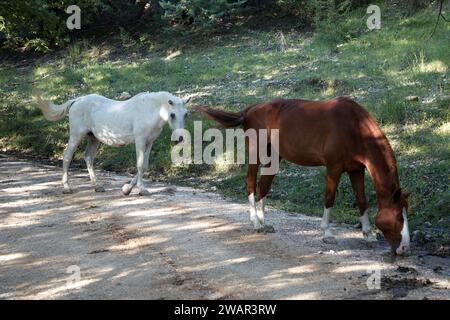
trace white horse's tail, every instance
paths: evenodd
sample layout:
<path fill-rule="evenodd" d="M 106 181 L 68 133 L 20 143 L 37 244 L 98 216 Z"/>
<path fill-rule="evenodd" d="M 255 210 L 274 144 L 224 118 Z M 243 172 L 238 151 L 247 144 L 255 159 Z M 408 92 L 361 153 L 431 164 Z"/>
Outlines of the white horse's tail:
<path fill-rule="evenodd" d="M 39 95 L 35 97 L 35 101 L 42 112 L 45 118 L 50 121 L 56 121 L 61 119 L 65 117 L 69 111 L 69 110 L 72 105 L 76 100 L 73 99 L 68 101 L 61 105 L 57 105 L 45 100 Z"/>

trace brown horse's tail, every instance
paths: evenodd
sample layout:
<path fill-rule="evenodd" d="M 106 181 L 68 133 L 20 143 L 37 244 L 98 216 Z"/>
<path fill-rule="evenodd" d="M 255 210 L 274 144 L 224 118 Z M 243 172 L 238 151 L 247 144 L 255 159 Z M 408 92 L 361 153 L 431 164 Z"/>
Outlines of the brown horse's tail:
<path fill-rule="evenodd" d="M 242 125 L 244 121 L 244 112 L 242 111 L 237 113 L 229 112 L 224 111 L 211 108 L 207 106 L 195 106 L 194 110 L 204 113 L 207 117 L 220 123 L 223 127 L 227 128 L 236 127 Z"/>

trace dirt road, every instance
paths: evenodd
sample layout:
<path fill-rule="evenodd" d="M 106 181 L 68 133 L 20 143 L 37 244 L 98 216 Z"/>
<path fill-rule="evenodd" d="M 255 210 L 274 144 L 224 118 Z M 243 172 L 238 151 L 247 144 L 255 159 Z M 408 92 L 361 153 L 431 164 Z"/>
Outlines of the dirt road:
<path fill-rule="evenodd" d="M 218 195 L 190 188 L 148 183 L 150 196 L 140 197 L 133 194 L 125 198 L 121 193 L 121 187 L 129 177 L 103 172 L 98 173 L 106 188 L 106 193 L 95 193 L 91 190 L 86 172 L 73 170 L 71 174 L 75 194 L 62 195 L 60 183 L 61 169 L 2 155 L 0 159 L 0 299 L 117 299 L 234 299 L 247 298 L 264 299 L 370 299 L 393 298 L 420 299 L 427 298 L 450 299 L 450 264 L 448 258 L 413 254 L 390 263 L 386 245 L 382 242 L 375 248 L 368 248 L 359 231 L 347 225 L 334 225 L 338 244 L 326 244 L 321 241 L 320 219 L 299 214 L 292 214 L 268 208 L 267 222 L 275 227 L 276 233 L 268 234 L 254 233 L 248 220 L 247 206 L 224 200 Z M 367 285 L 368 278 L 373 280 L 370 290 Z M 378 274 L 381 287 L 377 289 Z"/>

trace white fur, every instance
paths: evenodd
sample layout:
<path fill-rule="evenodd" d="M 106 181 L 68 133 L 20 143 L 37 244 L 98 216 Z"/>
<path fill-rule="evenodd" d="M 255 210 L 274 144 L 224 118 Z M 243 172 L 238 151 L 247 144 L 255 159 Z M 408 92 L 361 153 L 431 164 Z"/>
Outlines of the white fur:
<path fill-rule="evenodd" d="M 325 230 L 329 228 L 329 221 L 331 210 L 331 208 L 324 208 L 323 218 L 322 219 L 321 224 L 320 226 L 322 230 Z"/>
<path fill-rule="evenodd" d="M 253 224 L 255 229 L 259 229 L 262 227 L 260 222 L 257 216 L 257 214 L 255 202 L 255 198 L 254 193 L 252 193 L 248 196 L 250 208 L 250 219 Z"/>
<path fill-rule="evenodd" d="M 124 193 L 129 193 L 136 182 L 141 193 L 145 191 L 142 179 L 143 171 L 148 167 L 148 158 L 153 141 L 160 135 L 164 124 L 168 122 L 172 130 L 183 129 L 186 109 L 181 99 L 167 92 L 159 92 L 153 93 L 143 92 L 125 101 L 117 101 L 95 94 L 86 95 L 69 101 L 60 106 L 44 101 L 39 96 L 37 99 L 38 105 L 47 119 L 53 121 L 59 120 L 69 113 L 70 135 L 68 145 L 64 153 L 63 168 L 63 182 L 64 190 L 70 192 L 67 170 L 76 149 L 80 142 L 88 133 L 92 133 L 97 140 L 110 146 L 121 147 L 135 142 L 136 148 L 137 166 L 138 172 L 129 185 L 124 186 Z M 175 137 L 177 141 L 180 137 L 182 130 L 178 130 L 179 134 Z"/>
<path fill-rule="evenodd" d="M 405 253 L 409 248 L 410 244 L 410 240 L 409 229 L 408 224 L 407 213 L 405 208 L 404 207 L 402 213 L 404 221 L 403 226 L 401 233 L 402 238 L 401 242 L 399 246 L 396 250 L 396 253 L 400 255 Z"/>
<path fill-rule="evenodd" d="M 366 237 L 368 236 L 371 230 L 371 227 L 368 215 L 368 211 L 366 210 L 363 215 L 359 217 L 360 223 L 361 221 L 363 235 Z"/>
<path fill-rule="evenodd" d="M 263 198 L 259 200 L 256 205 L 256 212 L 257 218 L 261 225 L 264 225 L 265 223 L 264 203 L 264 198 Z"/>
<path fill-rule="evenodd" d="M 368 213 L 368 209 L 366 209 L 363 215 L 359 217 L 362 227 L 362 232 L 364 237 L 366 241 L 372 243 L 377 241 L 376 237 L 372 234 L 371 233 L 371 225 L 369 219 Z"/>
<path fill-rule="evenodd" d="M 324 238 L 334 238 L 334 236 L 332 232 L 329 224 L 329 220 L 331 212 L 331 208 L 324 208 L 323 218 L 322 219 L 320 227 L 324 232 Z"/>
<path fill-rule="evenodd" d="M 41 96 L 37 96 L 35 99 L 38 106 L 42 112 L 45 118 L 50 121 L 56 121 L 61 119 L 65 117 L 69 111 L 70 107 L 73 103 L 76 100 L 70 100 L 61 105 L 56 105 L 50 102 L 44 101 Z"/>

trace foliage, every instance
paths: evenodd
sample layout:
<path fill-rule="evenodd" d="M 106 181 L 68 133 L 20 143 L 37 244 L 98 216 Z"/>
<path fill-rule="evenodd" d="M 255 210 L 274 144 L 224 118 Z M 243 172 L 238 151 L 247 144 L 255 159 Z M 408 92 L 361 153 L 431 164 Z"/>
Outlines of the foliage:
<path fill-rule="evenodd" d="M 24 51 L 34 50 L 44 52 L 59 47 L 65 47 L 72 39 L 87 38 L 112 34 L 131 32 L 135 38 L 146 38 L 153 37 L 157 28 L 159 34 L 163 30 L 171 32 L 182 31 L 183 34 L 195 32 L 219 32 L 252 19 L 264 24 L 289 16 L 296 19 L 295 27 L 308 28 L 315 27 L 321 36 L 335 43 L 347 41 L 359 32 L 349 32 L 355 28 L 353 12 L 358 12 L 361 17 L 370 0 L 188 0 L 80 0 L 75 3 L 81 8 L 81 30 L 67 30 L 66 21 L 69 15 L 65 11 L 67 7 L 73 4 L 73 0 L 19 0 L 15 1 L 0 0 L 0 48 L 20 49 Z M 384 0 L 379 5 L 400 7 L 406 15 L 410 15 L 430 5 L 431 0 L 416 0 L 404 3 Z"/>
<path fill-rule="evenodd" d="M 66 19 L 70 16 L 65 11 L 69 6 L 73 4 L 73 0 L 38 0 L 18 1 L 0 0 L 0 46 L 7 48 L 12 48 L 33 49 L 37 51 L 49 51 L 51 47 L 58 47 L 68 43 L 70 39 L 69 36 L 76 34 L 79 31 L 70 31 L 66 26 Z M 109 27 L 122 25 L 128 23 L 138 16 L 142 7 L 137 4 L 135 0 L 78 0 L 75 4 L 81 8 L 81 29 L 78 33 L 98 31 L 98 27 Z"/>
<path fill-rule="evenodd" d="M 175 28 L 204 29 L 209 29 L 222 26 L 242 8 L 247 1 L 248 0 L 217 0 L 213 1 L 205 0 L 178 0 L 174 1 L 170 0 L 164 0 L 159 3 L 164 11 L 163 17 Z"/>

